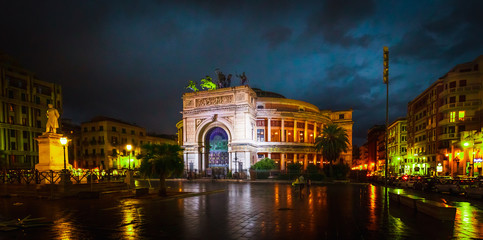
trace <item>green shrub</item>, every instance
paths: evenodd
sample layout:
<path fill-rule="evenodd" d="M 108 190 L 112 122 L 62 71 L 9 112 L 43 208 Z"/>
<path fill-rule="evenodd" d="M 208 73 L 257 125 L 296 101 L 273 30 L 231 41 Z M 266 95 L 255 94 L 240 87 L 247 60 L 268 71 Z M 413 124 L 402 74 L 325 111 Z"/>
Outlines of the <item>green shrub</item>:
<path fill-rule="evenodd" d="M 268 170 L 275 169 L 276 167 L 275 161 L 269 158 L 266 158 L 262 159 L 253 165 L 251 168 L 255 170 Z"/>

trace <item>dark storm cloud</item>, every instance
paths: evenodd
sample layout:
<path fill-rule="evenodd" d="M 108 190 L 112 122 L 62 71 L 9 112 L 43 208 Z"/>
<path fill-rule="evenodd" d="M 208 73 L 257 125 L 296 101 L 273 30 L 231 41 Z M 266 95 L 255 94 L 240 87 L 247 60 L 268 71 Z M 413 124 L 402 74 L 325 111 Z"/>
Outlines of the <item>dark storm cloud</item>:
<path fill-rule="evenodd" d="M 368 34 L 364 34 L 361 36 L 355 36 L 350 32 L 357 28 L 363 21 L 368 19 L 374 13 L 375 7 L 375 3 L 371 0 L 355 0 L 345 1 L 329 0 L 323 2 L 321 9 L 313 13 L 308 19 L 307 27 L 305 35 L 313 37 L 316 36 L 322 36 L 325 41 L 331 44 L 344 46 L 345 47 L 353 45 L 363 46 L 367 46 L 371 40 L 371 38 Z"/>
<path fill-rule="evenodd" d="M 463 2 L 453 1 L 447 1 L 448 5 L 441 4 L 441 9 L 448 9 L 449 14 L 438 14 L 432 19 L 426 22 L 422 22 L 420 27 L 409 31 L 405 34 L 399 43 L 395 45 L 393 50 L 397 60 L 429 60 L 434 59 L 443 61 L 447 59 L 449 60 L 466 54 L 469 52 L 476 52 L 470 57 L 475 57 L 481 54 L 483 50 L 482 44 L 483 34 L 481 30 L 481 26 L 483 22 L 483 14 L 480 13 L 483 8 L 483 1 L 476 0 Z"/>
<path fill-rule="evenodd" d="M 282 43 L 286 41 L 290 38 L 292 34 L 292 30 L 291 29 L 287 27 L 279 26 L 280 27 L 275 27 L 266 31 L 263 35 L 262 38 L 268 41 L 270 47 L 275 47 Z"/>
<path fill-rule="evenodd" d="M 338 110 L 354 108 L 354 141 L 361 145 L 370 126 L 385 123 L 385 87 L 381 80 L 382 45 L 390 45 L 390 120 L 405 115 L 407 103 L 455 64 L 472 59 L 483 52 L 479 26 L 482 21 L 481 2 L 448 2 L 425 3 L 406 1 L 397 2 L 351 1 L 156 1 L 145 1 L 7 1 L 0 6 L 0 49 L 17 59 L 27 68 L 37 73 L 42 80 L 60 83 L 64 90 L 64 117 L 70 117 L 79 122 L 86 121 L 96 115 L 105 115 L 132 122 L 159 132 L 175 133 L 175 123 L 181 119 L 181 97 L 189 80 L 198 81 L 206 75 L 215 76 L 214 70 L 219 68 L 225 73 L 247 73 L 251 86 L 280 93 L 290 98 L 306 101 L 324 109 Z M 448 60 L 452 55 L 460 58 Z"/>

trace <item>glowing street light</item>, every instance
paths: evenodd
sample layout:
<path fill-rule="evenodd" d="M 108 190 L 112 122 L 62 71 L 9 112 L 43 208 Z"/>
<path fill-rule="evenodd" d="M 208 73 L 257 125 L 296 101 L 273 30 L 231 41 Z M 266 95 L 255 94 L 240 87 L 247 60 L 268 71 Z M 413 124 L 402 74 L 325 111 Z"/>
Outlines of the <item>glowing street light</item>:
<path fill-rule="evenodd" d="M 126 148 L 129 152 L 128 169 L 130 169 L 130 165 L 132 152 L 132 145 L 128 144 L 127 146 L 126 144 Z"/>
<path fill-rule="evenodd" d="M 65 148 L 68 142 L 68 139 L 65 137 L 61 137 L 60 140 L 61 145 L 63 146 L 64 162 L 64 171 L 66 171 L 66 161 Z"/>
<path fill-rule="evenodd" d="M 60 140 L 61 145 L 63 146 L 64 168 L 61 173 L 61 183 L 65 185 L 72 184 L 71 180 L 70 179 L 70 173 L 67 171 L 66 166 L 66 155 L 65 150 L 66 146 L 68 143 L 68 139 L 65 137 L 61 137 Z"/>

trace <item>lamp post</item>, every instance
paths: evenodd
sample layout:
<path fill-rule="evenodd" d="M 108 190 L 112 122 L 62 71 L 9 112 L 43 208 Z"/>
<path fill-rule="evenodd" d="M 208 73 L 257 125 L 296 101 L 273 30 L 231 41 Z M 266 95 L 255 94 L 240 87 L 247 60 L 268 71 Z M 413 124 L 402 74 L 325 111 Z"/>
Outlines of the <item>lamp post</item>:
<path fill-rule="evenodd" d="M 125 181 L 128 185 L 129 190 L 134 184 L 133 174 L 131 170 L 130 166 L 132 151 L 132 145 L 128 144 L 127 146 L 126 144 L 126 148 L 129 152 L 128 167 L 127 175 Z"/>
<path fill-rule="evenodd" d="M 389 87 L 388 79 L 389 73 L 388 69 L 389 61 L 389 51 L 387 46 L 384 46 L 383 49 L 383 81 L 385 85 L 386 83 L 386 111 L 385 132 L 385 159 L 384 180 L 384 185 L 387 186 L 388 174 L 388 103 L 389 105 L 388 96 Z"/>
<path fill-rule="evenodd" d="M 63 155 L 64 159 L 63 157 L 64 165 L 64 173 L 66 170 L 66 160 L 65 149 L 68 142 L 68 139 L 65 137 L 61 137 L 60 140 L 60 142 L 63 147 Z"/>
<path fill-rule="evenodd" d="M 61 183 L 67 185 L 72 183 L 70 179 L 70 175 L 66 167 L 66 156 L 65 149 L 68 142 L 68 139 L 65 137 L 61 137 L 60 140 L 60 142 L 63 147 L 63 155 L 64 167 L 61 174 Z"/>
<path fill-rule="evenodd" d="M 132 152 L 132 145 L 128 144 L 127 146 L 126 144 L 126 148 L 129 152 L 128 167 L 129 171 L 130 169 L 131 156 Z"/>

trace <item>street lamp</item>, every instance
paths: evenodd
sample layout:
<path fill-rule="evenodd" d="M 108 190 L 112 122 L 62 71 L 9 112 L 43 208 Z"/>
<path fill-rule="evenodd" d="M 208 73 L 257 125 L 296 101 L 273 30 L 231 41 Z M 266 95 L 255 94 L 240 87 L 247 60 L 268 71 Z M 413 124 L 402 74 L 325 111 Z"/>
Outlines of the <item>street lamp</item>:
<path fill-rule="evenodd" d="M 128 167 L 129 170 L 130 168 L 131 157 L 132 151 L 132 145 L 128 144 L 127 146 L 126 144 L 126 148 L 129 152 Z"/>
<path fill-rule="evenodd" d="M 129 144 L 125 146 L 127 147 L 125 148 L 129 151 L 128 168 L 127 175 L 125 181 L 128 185 L 129 190 L 132 186 L 134 186 L 133 172 L 131 170 L 130 165 L 132 152 L 133 146 Z"/>
<path fill-rule="evenodd" d="M 66 160 L 65 149 L 68 142 L 68 139 L 65 137 L 61 137 L 60 140 L 61 145 L 63 146 L 64 164 L 64 173 L 66 170 Z"/>
<path fill-rule="evenodd" d="M 60 142 L 63 147 L 64 167 L 61 173 L 61 183 L 65 185 L 71 184 L 72 183 L 70 179 L 70 173 L 67 171 L 66 166 L 66 156 L 65 149 L 68 142 L 68 139 L 65 137 L 61 137 L 60 140 Z"/>

